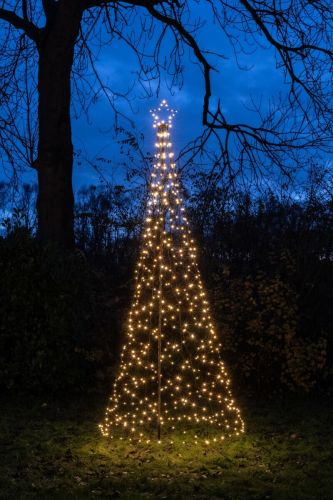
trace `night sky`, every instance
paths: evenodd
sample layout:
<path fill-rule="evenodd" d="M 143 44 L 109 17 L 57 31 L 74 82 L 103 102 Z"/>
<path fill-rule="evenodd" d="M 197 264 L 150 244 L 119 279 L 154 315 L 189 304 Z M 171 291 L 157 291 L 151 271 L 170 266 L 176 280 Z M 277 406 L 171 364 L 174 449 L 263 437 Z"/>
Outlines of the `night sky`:
<path fill-rule="evenodd" d="M 221 98 L 224 112 L 230 121 L 240 121 L 255 124 L 256 116 L 246 109 L 252 97 L 256 100 L 262 99 L 263 107 L 269 98 L 286 90 L 283 80 L 283 73 L 276 69 L 276 63 L 273 51 L 269 48 L 259 47 L 250 40 L 245 39 L 241 40 L 248 54 L 238 54 L 238 63 L 248 70 L 243 70 L 238 67 L 233 50 L 227 38 L 214 23 L 208 5 L 195 12 L 194 17 L 199 17 L 204 25 L 196 37 L 202 49 L 220 53 L 224 58 L 219 58 L 214 55 L 207 56 L 209 60 L 219 71 L 212 74 L 212 110 L 214 105 L 214 99 Z M 166 98 L 170 105 L 179 110 L 173 132 L 174 149 L 176 153 L 190 140 L 199 135 L 202 130 L 201 121 L 204 86 L 201 69 L 189 49 L 185 49 L 183 60 L 184 68 L 182 89 L 175 87 L 172 92 L 168 89 L 169 77 L 163 73 L 159 97 L 144 98 L 144 93 L 140 85 L 134 85 L 131 95 L 131 108 L 123 99 L 117 102 L 117 107 L 134 122 L 136 133 L 144 132 L 143 148 L 145 152 L 153 150 L 154 136 L 149 110 L 157 105 L 161 99 Z M 117 184 L 124 182 L 124 168 L 119 164 L 121 160 L 112 130 L 114 115 L 106 96 L 100 93 L 97 103 L 91 105 L 89 122 L 83 113 L 77 118 L 73 118 L 73 140 L 75 151 L 80 153 L 80 161 L 75 161 L 74 174 L 74 189 L 78 190 L 80 186 L 100 183 L 100 176 L 84 159 L 88 158 L 93 164 L 95 158 L 101 156 L 111 160 L 111 164 L 103 167 L 103 173 L 106 180 Z M 138 67 L 134 54 L 122 41 L 114 40 L 111 44 L 105 45 L 99 53 L 96 66 L 102 79 L 116 92 L 125 92 L 135 81 L 135 73 Z M 22 177 L 26 181 L 34 181 L 35 172 L 31 171 Z M 169 46 L 166 39 L 164 54 L 167 59 Z"/>
<path fill-rule="evenodd" d="M 246 108 L 250 103 L 251 96 L 257 101 L 262 98 L 264 107 L 270 97 L 286 90 L 282 72 L 277 70 L 273 50 L 249 45 L 248 41 L 244 41 L 248 54 L 239 54 L 238 63 L 248 70 L 242 70 L 238 66 L 230 43 L 213 22 L 208 8 L 202 12 L 201 19 L 205 19 L 205 24 L 201 29 L 198 39 L 203 49 L 222 54 L 224 59 L 212 55 L 207 57 L 219 71 L 212 74 L 213 81 L 211 105 L 220 97 L 224 111 L 229 120 L 256 123 L 256 116 Z M 119 101 L 120 108 L 135 124 L 136 132 L 143 132 L 145 137 L 143 147 L 145 151 L 152 151 L 155 140 L 149 110 L 157 105 L 161 99 L 166 98 L 170 105 L 178 110 L 172 136 L 176 154 L 189 141 L 202 132 L 202 107 L 204 91 L 203 73 L 188 49 L 184 56 L 184 77 L 182 89 L 174 88 L 172 94 L 168 88 L 168 77 L 164 75 L 159 97 L 142 98 L 143 94 L 139 86 L 132 91 L 134 111 L 124 102 Z M 104 169 L 105 178 L 114 182 L 122 182 L 123 170 L 121 166 L 117 167 L 119 156 L 119 150 L 115 145 L 110 129 L 113 123 L 113 113 L 105 96 L 101 95 L 99 101 L 91 109 L 91 124 L 83 116 L 73 122 L 73 140 L 75 149 L 85 151 L 88 157 L 101 156 L 107 157 L 114 161 L 113 166 Z M 133 74 L 138 69 L 134 54 L 121 42 L 116 42 L 101 51 L 97 65 L 98 70 L 105 80 L 111 82 L 114 89 L 121 92 L 128 88 L 135 78 Z M 81 166 L 75 168 L 74 181 L 75 187 L 86 184 L 98 182 L 98 174 L 83 162 Z"/>

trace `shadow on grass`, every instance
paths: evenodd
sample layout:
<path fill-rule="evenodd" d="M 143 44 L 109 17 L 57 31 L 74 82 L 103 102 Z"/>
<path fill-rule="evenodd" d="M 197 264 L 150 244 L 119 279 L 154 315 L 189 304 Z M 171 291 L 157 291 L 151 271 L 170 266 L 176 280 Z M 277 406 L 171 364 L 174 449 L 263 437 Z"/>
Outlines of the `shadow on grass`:
<path fill-rule="evenodd" d="M 325 401 L 306 401 L 263 404 L 243 403 L 243 413 L 248 428 L 245 435 L 214 446 L 196 445 L 183 445 L 179 437 L 172 445 L 166 442 L 135 446 L 124 442 L 107 440 L 98 433 L 97 424 L 104 411 L 104 401 L 96 401 L 89 405 L 88 396 L 84 403 L 78 399 L 65 403 L 33 401 L 29 404 L 25 401 L 3 401 L 0 419 L 0 498 L 80 499 L 93 498 L 121 498 L 128 499 L 161 498 L 171 499 L 182 498 L 212 499 L 216 498 L 235 499 L 333 499 L 333 416 L 332 405 Z"/>

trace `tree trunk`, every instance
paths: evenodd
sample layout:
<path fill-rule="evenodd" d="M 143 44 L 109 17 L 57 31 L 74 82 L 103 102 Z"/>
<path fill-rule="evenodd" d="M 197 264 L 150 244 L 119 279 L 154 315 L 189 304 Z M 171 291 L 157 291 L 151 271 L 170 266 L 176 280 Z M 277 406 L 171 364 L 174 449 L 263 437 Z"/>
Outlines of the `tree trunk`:
<path fill-rule="evenodd" d="M 71 131 L 70 109 L 71 101 L 71 73 L 74 55 L 75 42 L 78 35 L 82 12 L 76 0 L 71 0 L 67 2 L 60 2 L 51 24 L 46 27 L 44 35 L 38 47 L 39 51 L 39 64 L 38 81 L 39 103 L 38 112 L 39 132 L 38 156 L 35 163 L 38 173 L 38 195 L 37 202 L 38 224 L 38 236 L 44 242 L 54 242 L 65 248 L 70 248 L 74 246 L 74 222 L 73 213 L 74 201 L 72 184 L 73 150 Z"/>

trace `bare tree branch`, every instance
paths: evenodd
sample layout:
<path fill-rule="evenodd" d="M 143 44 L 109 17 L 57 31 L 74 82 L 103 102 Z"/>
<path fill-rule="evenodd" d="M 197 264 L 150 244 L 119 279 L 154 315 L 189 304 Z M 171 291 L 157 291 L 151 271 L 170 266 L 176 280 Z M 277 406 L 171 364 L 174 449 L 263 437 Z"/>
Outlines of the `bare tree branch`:
<path fill-rule="evenodd" d="M 209 103 L 211 95 L 211 84 L 210 73 L 214 68 L 209 64 L 207 60 L 195 39 L 185 28 L 183 24 L 175 18 L 168 16 L 165 12 L 161 13 L 158 11 L 148 2 L 146 6 L 149 13 L 154 17 L 168 26 L 170 26 L 176 30 L 182 38 L 186 45 L 192 49 L 197 59 L 201 64 L 203 69 L 205 88 L 203 104 L 203 125 L 209 125 L 207 118 L 208 117 Z"/>
<path fill-rule="evenodd" d="M 31 22 L 27 19 L 22 18 L 12 11 L 6 9 L 0 8 L 0 19 L 6 21 L 19 30 L 23 30 L 26 35 L 30 38 L 37 43 L 39 39 L 40 30 Z"/>

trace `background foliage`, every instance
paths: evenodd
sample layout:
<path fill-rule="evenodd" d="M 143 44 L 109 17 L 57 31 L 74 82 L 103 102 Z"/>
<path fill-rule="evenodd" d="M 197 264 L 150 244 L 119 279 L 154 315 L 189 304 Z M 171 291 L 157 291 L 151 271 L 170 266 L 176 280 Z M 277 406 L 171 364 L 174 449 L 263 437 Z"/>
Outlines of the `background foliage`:
<path fill-rule="evenodd" d="M 6 237 L 0 240 L 0 257 L 1 289 L 0 314 L 1 318 L 0 335 L 0 384 L 9 389 L 45 390 L 50 389 L 59 390 L 77 384 L 84 384 L 87 367 L 83 364 L 77 348 L 84 345 L 88 342 L 94 310 L 90 271 L 84 260 L 75 255 L 69 255 L 65 258 L 54 247 L 41 247 L 24 228 L 17 228 Z"/>
<path fill-rule="evenodd" d="M 301 196 L 285 192 L 279 196 L 271 191 L 261 193 L 242 190 L 230 192 L 215 184 L 213 193 L 202 189 L 202 184 L 209 185 L 203 176 L 196 178 L 197 188 L 187 202 L 201 257 L 201 267 L 224 348 L 223 355 L 239 389 L 271 396 L 290 392 L 309 392 L 318 388 L 328 392 L 332 378 L 333 352 L 332 344 L 333 312 L 331 305 L 333 298 L 333 202 L 323 189 L 327 184 L 327 178 L 309 178 Z M 107 391 L 112 381 L 126 322 L 126 313 L 131 300 L 133 268 L 139 247 L 142 213 L 140 198 L 121 186 L 91 186 L 81 190 L 77 198 L 75 227 L 77 248 L 74 253 L 65 255 L 52 246 L 41 247 L 34 237 L 33 188 L 25 187 L 9 212 L 2 195 L 2 219 L 3 235 L 0 239 L 0 386 L 11 391 Z"/>

